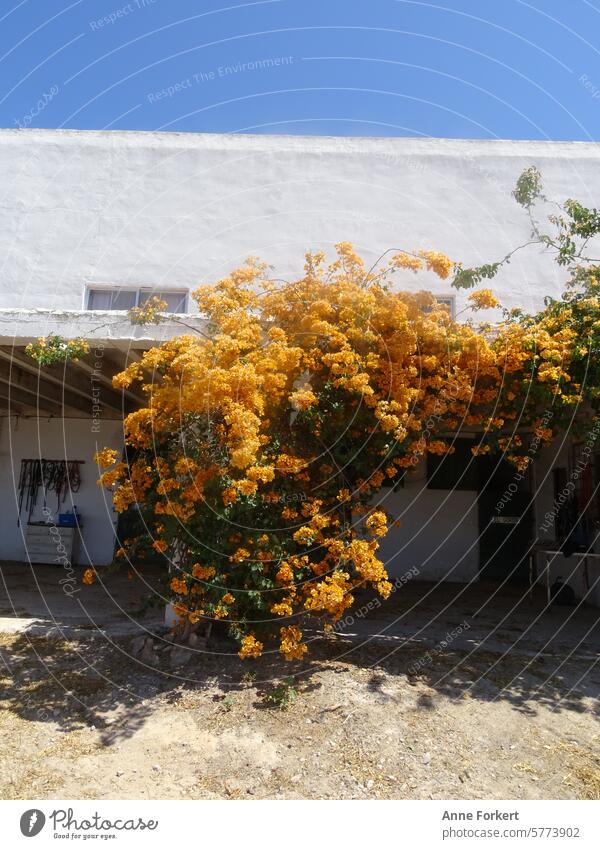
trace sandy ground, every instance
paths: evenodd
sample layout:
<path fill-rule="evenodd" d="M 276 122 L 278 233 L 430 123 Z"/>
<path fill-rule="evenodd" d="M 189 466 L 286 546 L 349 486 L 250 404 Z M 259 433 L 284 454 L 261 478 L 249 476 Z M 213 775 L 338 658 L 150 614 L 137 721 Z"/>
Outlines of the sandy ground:
<path fill-rule="evenodd" d="M 490 588 L 415 586 L 403 589 L 386 608 L 372 608 L 328 638 L 313 631 L 309 660 L 292 666 L 271 655 L 252 662 L 240 662 L 227 641 L 217 635 L 207 651 L 198 651 L 180 668 L 170 665 L 167 640 L 154 615 L 134 615 L 134 589 L 121 628 L 117 617 L 104 611 L 104 624 L 63 614 L 58 627 L 32 609 L 36 594 L 18 609 L 21 627 L 11 629 L 9 612 L 0 639 L 0 796 L 4 798 L 419 798 L 600 798 L 600 658 L 597 610 L 544 609 L 538 598 L 531 607 L 514 592 L 502 592 L 489 604 Z M 159 667 L 145 667 L 132 653 L 131 623 L 154 629 Z M 98 588 L 87 609 L 102 608 Z"/>
<path fill-rule="evenodd" d="M 312 643 L 312 663 L 303 664 L 288 684 L 289 667 L 267 658 L 250 665 L 234 658 L 205 654 L 178 675 L 168 670 L 145 670 L 126 656 L 128 642 L 91 639 L 81 642 L 7 635 L 0 640 L 4 669 L 0 721 L 0 797 L 13 798 L 600 798 L 599 731 L 596 701 L 571 690 L 558 678 L 549 677 L 553 665 L 538 660 L 525 668 L 524 659 L 478 653 L 466 661 L 463 651 L 439 652 L 413 675 L 409 670 L 424 657 L 421 649 L 406 648 L 382 661 L 380 648 L 340 646 L 340 638 Z M 288 695 L 288 707 L 279 702 Z"/>

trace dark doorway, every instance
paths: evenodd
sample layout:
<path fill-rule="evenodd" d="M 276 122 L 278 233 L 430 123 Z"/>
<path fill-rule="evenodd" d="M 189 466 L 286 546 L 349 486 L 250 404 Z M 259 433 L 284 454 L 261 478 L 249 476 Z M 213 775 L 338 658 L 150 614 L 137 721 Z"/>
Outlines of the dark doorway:
<path fill-rule="evenodd" d="M 529 552 L 533 539 L 533 509 L 529 476 L 527 472 L 520 474 L 514 465 L 496 456 L 481 458 L 478 465 L 479 483 L 478 503 L 479 525 L 480 576 L 482 580 L 506 581 L 510 584 L 523 585 L 529 583 Z"/>
<path fill-rule="evenodd" d="M 168 568 L 170 561 L 166 556 L 152 548 L 153 537 L 142 515 L 139 505 L 135 502 L 128 506 L 126 510 L 118 514 L 116 530 L 115 551 L 122 548 L 126 549 L 136 561 L 140 559 L 144 564 Z M 126 445 L 122 458 L 130 471 L 132 465 L 138 457 L 138 450 Z M 123 561 L 116 560 L 121 566 Z M 130 546 L 133 541 L 134 547 Z"/>

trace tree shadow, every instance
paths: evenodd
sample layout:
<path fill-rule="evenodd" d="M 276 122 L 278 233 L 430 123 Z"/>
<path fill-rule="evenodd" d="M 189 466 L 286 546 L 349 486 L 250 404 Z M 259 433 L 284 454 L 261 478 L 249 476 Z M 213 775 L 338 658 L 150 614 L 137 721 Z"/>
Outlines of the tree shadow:
<path fill-rule="evenodd" d="M 390 681 L 410 685 L 418 689 L 416 704 L 418 709 L 435 710 L 438 696 L 458 701 L 466 698 L 486 702 L 508 702 L 515 710 L 534 716 L 541 705 L 561 713 L 575 712 L 600 714 L 600 665 L 587 660 L 579 661 L 575 655 L 564 668 L 558 669 L 561 660 L 553 657 L 529 657 L 511 653 L 503 654 L 484 650 L 432 649 L 427 644 L 417 645 L 406 642 L 393 648 L 388 644 L 358 642 L 345 638 L 329 640 L 311 642 L 311 655 L 313 666 L 331 661 L 372 671 L 365 688 L 372 693 L 380 693 L 384 687 L 389 691 Z"/>
<path fill-rule="evenodd" d="M 295 676 L 293 667 L 275 653 L 264 657 L 258 665 L 259 676 L 253 674 L 248 662 L 239 659 L 233 643 L 217 639 L 211 642 L 209 650 L 189 650 L 190 660 L 180 667 L 171 668 L 167 650 L 173 645 L 166 636 L 155 638 L 158 648 L 158 665 L 147 665 L 132 653 L 133 637 L 109 638 L 101 632 L 68 639 L 24 634 L 0 636 L 0 710 L 8 710 L 29 721 L 54 723 L 64 733 L 88 727 L 99 729 L 101 745 L 109 746 L 136 734 L 156 709 L 155 699 L 159 697 L 167 704 L 176 704 L 190 693 L 211 692 L 213 701 L 225 700 L 228 694 L 251 688 L 256 696 L 254 708 L 278 710 L 278 704 L 269 700 L 271 692 L 291 675 L 294 679 L 293 689 L 297 695 L 306 694 L 323 686 L 310 676 Z"/>
<path fill-rule="evenodd" d="M 234 644 L 222 638 L 213 639 L 207 649 L 190 650 L 189 661 L 179 668 L 171 668 L 168 651 L 171 644 L 165 632 L 156 636 L 157 665 L 145 664 L 132 653 L 132 637 L 112 638 L 105 633 L 89 631 L 71 639 L 26 634 L 0 636 L 1 709 L 9 710 L 26 720 L 53 723 L 64 733 L 92 726 L 100 731 L 101 744 L 108 747 L 137 733 L 156 709 L 158 697 L 166 704 L 176 704 L 190 693 L 222 701 L 235 692 L 252 688 L 254 709 L 279 711 L 283 705 L 272 695 L 289 678 L 297 699 L 323 687 L 322 675 L 356 668 L 362 672 L 357 677 L 357 698 L 368 697 L 396 702 L 404 700 L 411 686 L 416 688 L 416 710 L 435 711 L 439 697 L 455 700 L 504 701 L 523 714 L 536 715 L 541 705 L 562 713 L 600 712 L 600 664 L 574 656 L 564 663 L 554 656 L 528 656 L 477 649 L 432 646 L 426 642 L 354 640 L 346 636 L 326 636 L 315 631 L 305 660 L 289 664 L 273 651 L 252 662 L 239 660 Z"/>

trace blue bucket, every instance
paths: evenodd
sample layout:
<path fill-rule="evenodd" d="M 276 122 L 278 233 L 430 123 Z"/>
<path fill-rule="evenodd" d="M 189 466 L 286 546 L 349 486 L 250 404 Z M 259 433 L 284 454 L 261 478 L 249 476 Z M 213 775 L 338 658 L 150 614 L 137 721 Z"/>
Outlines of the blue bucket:
<path fill-rule="evenodd" d="M 76 527 L 77 523 L 76 515 L 73 513 L 64 513 L 59 515 L 59 520 L 58 525 L 64 527 Z"/>

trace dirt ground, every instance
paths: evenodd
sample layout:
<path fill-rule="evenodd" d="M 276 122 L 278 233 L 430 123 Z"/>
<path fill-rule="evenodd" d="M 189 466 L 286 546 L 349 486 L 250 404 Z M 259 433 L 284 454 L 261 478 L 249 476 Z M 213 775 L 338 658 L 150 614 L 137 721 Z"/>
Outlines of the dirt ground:
<path fill-rule="evenodd" d="M 230 656 L 203 654 L 178 675 L 170 669 L 145 669 L 128 656 L 132 638 L 109 639 L 91 635 L 80 641 L 6 634 L 0 638 L 4 686 L 0 703 L 0 797 L 12 799 L 201 798 L 394 798 L 600 798 L 600 770 L 597 701 L 577 693 L 552 673 L 555 664 L 547 659 L 530 662 L 511 655 L 498 663 L 498 655 L 451 650 L 432 653 L 409 645 L 383 659 L 388 652 L 373 644 L 358 649 L 341 637 L 313 641 L 310 661 L 294 668 L 266 657 L 250 665 Z"/>
<path fill-rule="evenodd" d="M 52 799 L 168 798 L 515 799 L 600 798 L 600 611 L 593 608 L 547 608 L 542 591 L 529 598 L 521 589 L 496 586 L 408 583 L 382 606 L 361 598 L 333 636 L 309 630 L 310 652 L 307 661 L 289 665 L 272 653 L 256 661 L 239 661 L 234 646 L 217 633 L 207 649 L 195 649 L 181 666 L 174 662 L 161 608 L 139 609 L 149 585 L 114 576 L 72 597 L 64 595 L 58 570 L 46 566 L 27 573 L 22 566 L 3 564 L 0 597 L 0 797 Z M 146 665 L 134 651 L 140 634 L 153 634 L 156 666 Z"/>

